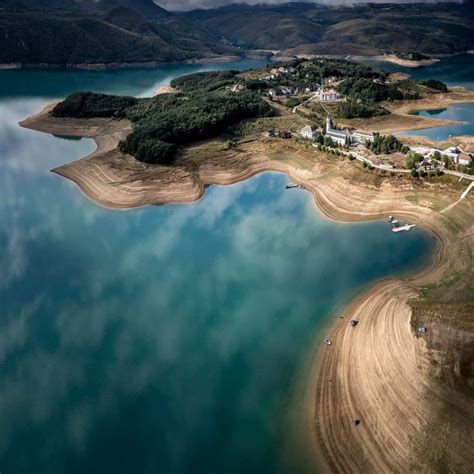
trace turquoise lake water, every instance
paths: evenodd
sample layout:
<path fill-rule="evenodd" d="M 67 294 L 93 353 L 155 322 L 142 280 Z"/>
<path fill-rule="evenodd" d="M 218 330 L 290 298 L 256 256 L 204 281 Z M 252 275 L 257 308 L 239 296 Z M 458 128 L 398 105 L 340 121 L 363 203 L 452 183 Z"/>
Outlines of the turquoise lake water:
<path fill-rule="evenodd" d="M 474 103 L 468 104 L 456 104 L 446 109 L 415 112 L 414 115 L 439 119 L 455 120 L 456 121 L 464 122 L 457 125 L 430 128 L 426 129 L 408 131 L 400 133 L 399 135 L 412 136 L 423 136 L 431 139 L 440 141 L 449 139 L 453 136 L 474 135 Z"/>
<path fill-rule="evenodd" d="M 401 72 L 409 74 L 413 78 L 419 80 L 435 79 L 440 80 L 451 86 L 456 85 L 462 86 L 470 90 L 474 90 L 474 55 L 460 55 L 443 59 L 437 63 L 429 66 L 417 68 L 411 68 L 403 67 L 385 62 L 375 61 L 363 61 L 367 64 L 379 69 L 383 69 L 390 72 Z M 434 140 L 446 140 L 453 136 L 474 135 L 474 104 L 457 104 L 446 109 L 434 111 L 423 111 L 415 113 L 418 115 L 435 118 L 453 120 L 459 121 L 464 123 L 457 125 L 403 132 L 397 135 L 414 136 L 422 136 Z"/>
<path fill-rule="evenodd" d="M 436 79 L 444 82 L 449 85 L 459 85 L 469 89 L 474 90 L 474 55 L 465 54 L 467 55 L 459 55 L 445 58 L 436 63 L 429 66 L 414 68 L 405 67 L 383 61 L 364 60 L 363 62 L 377 69 L 382 69 L 389 72 L 402 72 L 408 74 L 413 78 L 419 80 Z"/>
<path fill-rule="evenodd" d="M 269 172 L 229 187 L 211 186 L 202 200 L 192 205 L 154 206 L 129 212 L 111 211 L 94 206 L 72 184 L 48 172 L 52 167 L 80 158 L 95 149 L 91 140 L 67 140 L 19 128 L 17 122 L 37 111 L 52 99 L 80 89 L 145 95 L 184 70 L 180 67 L 155 70 L 106 72 L 10 71 L 0 72 L 0 262 L 0 473 L 165 473 L 303 473 L 310 470 L 291 434 L 299 431 L 290 409 L 302 364 L 326 335 L 323 328 L 358 291 L 382 276 L 405 274 L 428 263 L 435 242 L 419 229 L 394 235 L 386 222 L 344 224 L 328 221 L 318 214 L 310 196 L 303 190 L 284 191 L 287 176 Z M 249 67 L 249 62 L 229 67 Z M 186 66 L 185 72 L 201 69 Z"/>

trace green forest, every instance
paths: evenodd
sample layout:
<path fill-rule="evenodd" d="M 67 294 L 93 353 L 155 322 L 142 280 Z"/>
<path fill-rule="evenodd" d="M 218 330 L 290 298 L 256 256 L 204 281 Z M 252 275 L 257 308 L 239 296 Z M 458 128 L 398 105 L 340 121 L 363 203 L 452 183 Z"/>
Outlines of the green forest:
<path fill-rule="evenodd" d="M 179 77 L 171 81 L 171 86 L 178 89 L 182 92 L 188 93 L 189 92 L 194 92 L 198 90 L 202 92 L 211 92 L 223 88 L 236 82 L 237 77 L 240 72 L 236 70 L 227 70 L 223 71 L 195 73 Z"/>
<path fill-rule="evenodd" d="M 133 130 L 119 145 L 120 151 L 132 155 L 141 162 L 165 164 L 172 162 L 178 147 L 195 141 L 215 136 L 241 120 L 259 117 L 267 117 L 273 115 L 274 109 L 258 95 L 248 91 L 233 93 L 222 88 L 209 92 L 207 86 L 215 81 L 217 73 L 199 73 L 197 77 L 187 76 L 181 81 L 174 81 L 175 86 L 192 91 L 188 93 L 164 94 L 151 98 L 143 99 L 85 92 L 72 94 L 53 109 L 52 114 L 59 117 L 89 118 L 93 117 L 126 118 L 133 122 Z"/>

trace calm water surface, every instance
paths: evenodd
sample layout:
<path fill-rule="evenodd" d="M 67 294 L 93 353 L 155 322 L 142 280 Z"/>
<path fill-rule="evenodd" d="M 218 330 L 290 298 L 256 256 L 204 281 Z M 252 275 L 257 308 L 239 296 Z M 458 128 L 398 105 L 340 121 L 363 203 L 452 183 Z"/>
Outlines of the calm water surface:
<path fill-rule="evenodd" d="M 415 112 L 414 115 L 433 118 L 459 121 L 464 122 L 457 125 L 429 128 L 430 129 L 415 130 L 403 132 L 399 135 L 412 136 L 422 136 L 439 141 L 446 140 L 453 136 L 474 135 L 474 103 L 468 104 L 456 104 L 446 109 Z"/>
<path fill-rule="evenodd" d="M 383 61 L 366 60 L 365 63 L 377 69 L 382 69 L 389 72 L 402 72 L 408 74 L 413 78 L 417 80 L 437 79 L 449 85 L 459 85 L 469 89 L 474 90 L 474 55 L 465 54 L 449 57 L 429 66 L 414 68 L 405 67 Z"/>
<path fill-rule="evenodd" d="M 460 55 L 443 59 L 437 63 L 429 66 L 417 68 L 408 68 L 385 62 L 375 61 L 363 61 L 367 64 L 378 69 L 383 69 L 390 72 L 402 72 L 408 74 L 413 78 L 419 80 L 435 79 L 440 80 L 450 86 L 457 85 L 462 86 L 468 89 L 474 90 L 474 55 Z M 458 125 L 403 132 L 398 135 L 413 136 L 423 136 L 433 140 L 445 140 L 450 138 L 451 136 L 474 135 L 474 104 L 457 104 L 445 110 L 416 112 L 418 115 L 442 119 L 446 119 L 467 122 Z"/>
<path fill-rule="evenodd" d="M 39 110 L 47 101 L 78 89 L 145 95 L 184 70 L 180 67 L 155 70 L 96 73 L 15 71 L 0 73 L 0 262 L 0 472 L 5 473 L 238 473 L 290 473 L 306 471 L 296 444 L 288 438 L 288 409 L 301 363 L 325 335 L 322 329 L 333 313 L 370 282 L 385 275 L 403 274 L 427 263 L 434 242 L 419 230 L 395 235 L 385 222 L 343 225 L 319 217 L 308 194 L 300 190 L 284 191 L 287 176 L 270 172 L 231 187 L 210 187 L 203 200 L 193 205 L 151 207 L 129 212 L 112 212 L 93 205 L 70 183 L 48 172 L 53 166 L 78 159 L 95 148 L 90 140 L 67 140 L 19 128 L 16 122 Z"/>

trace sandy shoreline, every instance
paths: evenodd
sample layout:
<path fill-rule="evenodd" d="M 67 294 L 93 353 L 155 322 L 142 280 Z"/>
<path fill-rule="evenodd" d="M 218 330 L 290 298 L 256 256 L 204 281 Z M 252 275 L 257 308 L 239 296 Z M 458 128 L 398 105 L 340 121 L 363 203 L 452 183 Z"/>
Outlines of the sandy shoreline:
<path fill-rule="evenodd" d="M 432 65 L 440 61 L 439 59 L 433 59 L 411 60 L 403 59 L 393 54 L 389 55 L 383 55 L 375 56 L 373 59 L 380 61 L 384 61 L 399 65 L 404 67 L 415 68 Z"/>
<path fill-rule="evenodd" d="M 331 219 L 347 222 L 381 219 L 392 213 L 403 220 L 417 223 L 437 238 L 438 246 L 431 266 L 415 276 L 403 279 L 389 279 L 377 283 L 357 297 L 336 321 L 329 335 L 335 343 L 329 347 L 323 345 L 310 372 L 319 376 L 309 383 L 306 398 L 308 418 L 305 424 L 309 436 L 315 438 L 331 470 L 346 472 L 409 472 L 414 462 L 428 407 L 438 403 L 439 394 L 430 388 L 427 352 L 422 339 L 417 339 L 410 327 L 410 308 L 407 301 L 418 296 L 418 288 L 456 269 L 457 261 L 453 252 L 459 251 L 459 230 L 454 235 L 450 223 L 452 215 L 440 214 L 434 207 L 436 196 L 416 203 L 406 197 L 414 190 L 409 181 L 394 185 L 388 182 L 362 184 L 358 178 L 348 179 L 355 167 L 350 163 L 313 162 L 305 169 L 289 161 L 271 159 L 271 150 L 277 151 L 281 143 L 276 140 L 250 145 L 239 145 L 236 150 L 226 151 L 217 148 L 206 153 L 206 147 L 185 151 L 173 167 L 146 165 L 117 152 L 116 145 L 130 130 L 131 124 L 124 120 L 66 120 L 50 117 L 47 110 L 22 122 L 24 127 L 56 134 L 91 137 L 97 142 L 97 150 L 81 160 L 56 168 L 53 172 L 74 181 L 87 197 L 100 205 L 117 209 L 128 209 L 150 204 L 194 202 L 204 194 L 206 185 L 236 183 L 264 171 L 281 171 L 289 175 L 292 180 L 305 185 L 322 214 Z M 454 200 L 455 193 L 446 184 L 442 199 L 442 206 Z M 468 216 L 474 215 L 472 197 L 461 204 Z M 472 236 L 467 218 L 466 243 L 472 247 Z M 361 323 L 354 329 L 347 323 L 356 316 Z M 351 423 L 357 417 L 363 422 L 357 428 Z M 429 186 L 424 193 L 430 196 Z"/>

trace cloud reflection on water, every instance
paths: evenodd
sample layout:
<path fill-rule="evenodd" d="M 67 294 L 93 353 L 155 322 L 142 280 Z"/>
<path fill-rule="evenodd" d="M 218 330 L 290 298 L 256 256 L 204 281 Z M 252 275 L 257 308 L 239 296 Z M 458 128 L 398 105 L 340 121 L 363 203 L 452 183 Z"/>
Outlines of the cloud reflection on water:
<path fill-rule="evenodd" d="M 45 171 L 54 164 L 83 156 L 91 143 L 61 140 L 27 131 L 11 125 L 38 103 L 11 103 L 0 117 L 1 159 L 6 168 L 0 179 L 0 262 L 0 297 L 2 304 L 0 329 L 0 457 L 6 472 L 91 472 L 104 461 L 113 472 L 224 472 L 244 458 L 249 469 L 275 471 L 279 409 L 303 349 L 327 312 L 372 278 L 403 268 L 403 257 L 409 248 L 423 248 L 424 237 L 412 232 L 395 243 L 364 225 L 345 226 L 319 219 L 309 196 L 300 190 L 283 191 L 286 176 L 268 173 L 232 187 L 210 187 L 202 201 L 192 205 L 149 208 L 126 213 L 106 211 L 91 204 L 72 185 Z"/>

